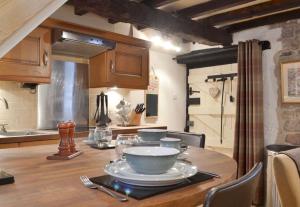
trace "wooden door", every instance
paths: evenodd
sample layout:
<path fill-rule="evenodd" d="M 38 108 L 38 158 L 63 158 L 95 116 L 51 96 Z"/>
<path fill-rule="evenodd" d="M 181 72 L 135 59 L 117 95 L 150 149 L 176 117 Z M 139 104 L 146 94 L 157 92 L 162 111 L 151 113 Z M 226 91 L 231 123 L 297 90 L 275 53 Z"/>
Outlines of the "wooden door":
<path fill-rule="evenodd" d="M 117 43 L 115 50 L 110 51 L 111 55 L 110 56 L 111 59 L 109 63 L 108 81 L 116 84 L 116 86 L 125 88 L 146 89 L 148 85 L 149 73 L 149 53 L 147 48 L 139 47 Z"/>
<path fill-rule="evenodd" d="M 237 73 L 237 64 L 230 64 L 226 65 L 216 66 L 190 70 L 188 82 L 191 88 L 196 91 L 200 91 L 200 93 L 195 93 L 188 98 L 196 98 L 200 97 L 200 104 L 194 105 L 190 105 L 188 110 L 190 119 L 194 125 L 189 127 L 191 132 L 200 133 L 204 133 L 206 136 L 206 147 L 217 150 L 222 148 L 224 150 L 231 151 L 233 147 L 235 125 L 236 103 L 236 91 L 237 77 L 232 82 L 232 91 L 231 88 L 231 80 L 226 80 L 224 87 L 224 104 L 223 129 L 223 144 L 220 143 L 221 113 L 222 82 L 204 82 L 208 75 L 215 75 L 231 73 Z M 215 88 L 219 88 L 219 94 L 213 98 L 213 92 Z M 234 102 L 230 102 L 230 94 L 235 98 Z"/>
<path fill-rule="evenodd" d="M 0 60 L 0 80 L 8 80 L 24 82 L 45 83 L 50 83 L 51 70 L 49 58 L 51 51 L 51 30 L 46 28 L 39 27 L 32 32 L 18 44 L 1 59 Z"/>

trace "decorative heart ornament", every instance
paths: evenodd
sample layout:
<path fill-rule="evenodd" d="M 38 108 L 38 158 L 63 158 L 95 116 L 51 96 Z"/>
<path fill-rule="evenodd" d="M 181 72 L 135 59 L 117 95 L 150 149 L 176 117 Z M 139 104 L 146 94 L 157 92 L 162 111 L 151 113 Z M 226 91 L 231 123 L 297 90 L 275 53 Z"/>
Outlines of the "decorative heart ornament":
<path fill-rule="evenodd" d="M 220 89 L 217 87 L 213 87 L 209 88 L 209 94 L 210 94 L 212 98 L 216 98 L 219 94 L 220 93 Z"/>

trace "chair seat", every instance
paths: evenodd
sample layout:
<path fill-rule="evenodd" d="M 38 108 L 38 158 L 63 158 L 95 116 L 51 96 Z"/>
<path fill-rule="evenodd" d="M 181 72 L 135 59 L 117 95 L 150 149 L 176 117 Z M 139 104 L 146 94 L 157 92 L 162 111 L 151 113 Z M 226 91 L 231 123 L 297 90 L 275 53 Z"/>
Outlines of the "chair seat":
<path fill-rule="evenodd" d="M 282 154 L 278 154 L 280 155 L 275 156 L 273 162 L 273 164 L 274 174 L 278 190 L 279 196 L 281 201 L 282 207 L 296 207 L 300 206 L 300 180 L 298 170 L 295 163 L 294 162 L 291 158 L 286 155 Z"/>

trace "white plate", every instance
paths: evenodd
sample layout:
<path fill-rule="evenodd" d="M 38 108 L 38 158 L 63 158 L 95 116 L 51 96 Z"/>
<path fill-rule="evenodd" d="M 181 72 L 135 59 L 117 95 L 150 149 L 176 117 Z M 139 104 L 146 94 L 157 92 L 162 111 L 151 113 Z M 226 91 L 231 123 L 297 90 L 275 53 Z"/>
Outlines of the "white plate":
<path fill-rule="evenodd" d="M 88 140 L 83 140 L 83 144 L 84 143 L 88 145 L 92 145 L 97 143 L 93 140 L 90 140 L 86 139 Z"/>
<path fill-rule="evenodd" d="M 128 184 L 142 186 L 162 186 L 173 185 L 179 183 L 192 176 L 196 174 L 198 170 L 197 167 L 187 163 L 176 161 L 175 165 L 169 170 L 166 173 L 157 175 L 148 175 L 136 173 L 134 170 L 132 170 L 126 161 L 116 161 L 118 162 L 111 163 L 107 165 L 104 170 L 106 173 L 114 177 L 120 181 Z"/>

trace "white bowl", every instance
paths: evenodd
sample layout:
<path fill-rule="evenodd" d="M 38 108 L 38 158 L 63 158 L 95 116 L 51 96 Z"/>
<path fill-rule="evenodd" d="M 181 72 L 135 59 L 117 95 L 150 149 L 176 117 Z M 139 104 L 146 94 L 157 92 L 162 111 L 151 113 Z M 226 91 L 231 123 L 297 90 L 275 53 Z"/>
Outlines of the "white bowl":
<path fill-rule="evenodd" d="M 167 133 L 167 130 L 163 129 L 139 129 L 138 131 L 137 129 L 138 135 L 142 140 L 143 141 L 155 141 L 159 142 L 161 138 L 162 138 L 166 137 Z"/>
<path fill-rule="evenodd" d="M 177 156 L 178 156 L 180 152 L 178 149 L 165 147 L 149 147 L 143 146 L 141 147 L 135 147 L 125 148 L 123 151 L 124 155 L 125 153 L 126 160 L 132 169 L 138 173 L 145 174 L 161 174 L 166 172 L 175 164 Z"/>

